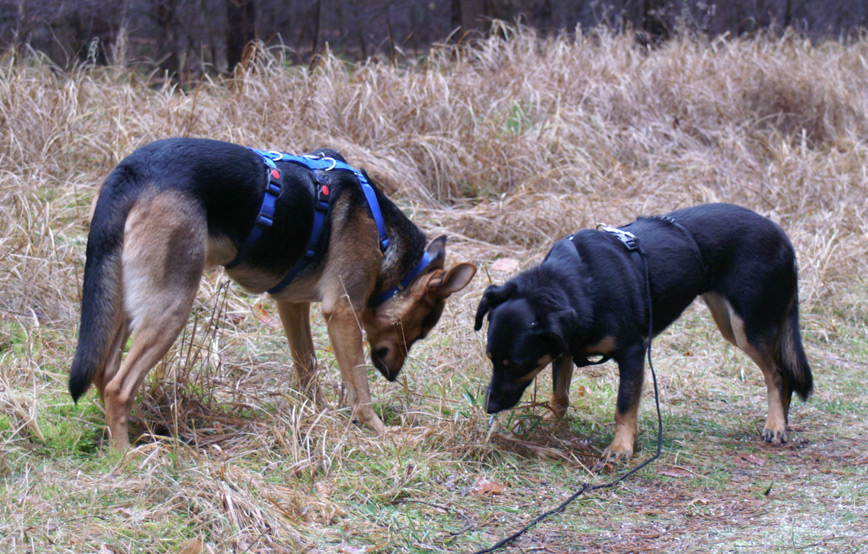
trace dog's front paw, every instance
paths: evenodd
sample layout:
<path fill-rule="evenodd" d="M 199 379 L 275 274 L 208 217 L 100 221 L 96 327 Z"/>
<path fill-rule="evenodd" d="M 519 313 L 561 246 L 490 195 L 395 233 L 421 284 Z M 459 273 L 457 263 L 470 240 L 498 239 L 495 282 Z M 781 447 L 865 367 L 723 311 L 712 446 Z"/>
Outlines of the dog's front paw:
<path fill-rule="evenodd" d="M 562 422 L 569 406 L 555 403 L 549 403 L 549 410 L 544 414 L 543 419 L 545 421 L 557 425 Z"/>
<path fill-rule="evenodd" d="M 628 447 L 618 448 L 613 444 L 603 452 L 602 458 L 605 463 L 619 463 L 629 461 L 633 455 L 633 450 L 632 446 Z"/>
<path fill-rule="evenodd" d="M 787 442 L 786 428 L 785 426 L 777 427 L 772 427 L 767 424 L 762 431 L 762 437 L 765 442 L 773 444 L 782 444 Z"/>
<path fill-rule="evenodd" d="M 633 455 L 633 437 L 626 438 L 620 435 L 616 434 L 615 438 L 608 448 L 603 453 L 600 461 L 595 469 L 599 470 L 607 464 L 619 464 L 630 460 Z"/>
<path fill-rule="evenodd" d="M 380 418 L 370 406 L 364 406 L 362 407 L 357 407 L 354 411 L 354 421 L 365 426 L 378 435 L 382 435 L 386 432 L 386 427 Z"/>

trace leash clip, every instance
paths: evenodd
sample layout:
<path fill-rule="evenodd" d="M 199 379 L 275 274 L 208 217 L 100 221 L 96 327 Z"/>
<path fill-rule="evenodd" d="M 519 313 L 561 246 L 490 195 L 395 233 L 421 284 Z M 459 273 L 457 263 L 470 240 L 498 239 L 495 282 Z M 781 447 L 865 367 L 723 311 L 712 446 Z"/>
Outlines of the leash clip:
<path fill-rule="evenodd" d="M 639 243 L 637 237 L 633 234 L 627 231 L 609 226 L 599 222 L 596 227 L 597 230 L 606 232 L 613 235 L 624 244 L 628 251 L 634 251 L 639 249 Z"/>

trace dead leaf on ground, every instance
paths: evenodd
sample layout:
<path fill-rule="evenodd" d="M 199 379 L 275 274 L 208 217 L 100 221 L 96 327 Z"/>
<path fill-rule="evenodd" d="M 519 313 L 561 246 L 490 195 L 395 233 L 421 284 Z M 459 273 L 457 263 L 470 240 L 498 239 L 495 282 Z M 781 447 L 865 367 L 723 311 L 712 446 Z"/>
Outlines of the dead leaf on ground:
<path fill-rule="evenodd" d="M 189 540 L 184 543 L 178 553 L 179 554 L 201 554 L 204 550 L 203 543 L 201 539 L 197 537 Z"/>
<path fill-rule="evenodd" d="M 675 468 L 671 469 L 666 469 L 658 471 L 659 476 L 660 475 L 677 478 L 692 477 L 692 475 L 690 472 L 680 469 Z"/>
<path fill-rule="evenodd" d="M 280 329 L 282 328 L 281 324 L 272 317 L 268 313 L 265 307 L 262 303 L 256 302 L 253 308 L 254 312 L 259 320 L 270 327 L 276 329 Z"/>
<path fill-rule="evenodd" d="M 343 543 L 338 549 L 338 554 L 370 554 L 384 549 L 386 545 L 385 543 L 368 546 L 351 546 Z"/>
<path fill-rule="evenodd" d="M 759 466 L 763 466 L 765 463 L 765 461 L 751 454 L 741 453 L 736 455 L 736 461 L 743 461 Z"/>
<path fill-rule="evenodd" d="M 478 476 L 475 482 L 474 491 L 479 494 L 488 495 L 496 495 L 503 494 L 505 490 L 505 485 L 496 481 L 487 478 L 482 476 Z"/>
<path fill-rule="evenodd" d="M 330 498 L 331 488 L 327 482 L 320 481 L 315 484 L 315 489 L 320 499 L 326 499 Z"/>

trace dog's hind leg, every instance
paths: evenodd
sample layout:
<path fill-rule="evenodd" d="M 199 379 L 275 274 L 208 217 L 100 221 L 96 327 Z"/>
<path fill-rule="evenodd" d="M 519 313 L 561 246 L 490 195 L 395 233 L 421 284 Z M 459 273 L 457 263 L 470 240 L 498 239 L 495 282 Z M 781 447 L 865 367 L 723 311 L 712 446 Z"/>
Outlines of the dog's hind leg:
<path fill-rule="evenodd" d="M 118 326 L 110 348 L 109 355 L 104 368 L 95 376 L 94 381 L 100 397 L 105 402 L 104 392 L 106 383 L 116 374 L 120 367 L 125 345 L 130 335 L 129 326 L 124 315 L 121 316 L 122 321 Z"/>
<path fill-rule="evenodd" d="M 106 408 L 106 417 L 114 447 L 121 451 L 129 446 L 128 417 L 137 392 L 149 370 L 163 357 L 177 337 L 188 318 L 204 266 L 207 236 L 207 228 L 204 215 L 198 205 L 177 193 L 162 193 L 149 198 L 140 199 L 130 212 L 124 232 L 123 267 L 123 296 L 128 328 L 133 334 L 133 342 L 124 362 L 112 375 L 106 374 L 99 385 Z M 127 331 L 126 324 L 116 338 L 118 350 L 125 341 Z"/>
<path fill-rule="evenodd" d="M 280 317 L 289 343 L 292 359 L 298 376 L 301 389 L 306 395 L 319 404 L 322 398 L 315 375 L 317 368 L 317 362 L 314 344 L 312 339 L 310 323 L 310 303 L 277 302 Z"/>
<path fill-rule="evenodd" d="M 773 340 L 750 340 L 745 330 L 745 322 L 735 311 L 732 305 L 721 295 L 714 293 L 705 293 L 702 298 L 708 306 L 717 325 L 725 338 L 747 354 L 762 371 L 768 394 L 768 413 L 762 436 L 766 442 L 777 444 L 786 443 L 786 434 L 787 416 L 793 390 L 792 385 L 779 369 L 775 361 Z"/>

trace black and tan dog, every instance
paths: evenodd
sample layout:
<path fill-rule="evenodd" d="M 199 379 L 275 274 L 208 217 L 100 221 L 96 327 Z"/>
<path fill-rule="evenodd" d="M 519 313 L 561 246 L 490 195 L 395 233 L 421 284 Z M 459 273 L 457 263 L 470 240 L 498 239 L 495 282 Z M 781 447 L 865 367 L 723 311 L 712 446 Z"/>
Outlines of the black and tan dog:
<path fill-rule="evenodd" d="M 299 157 L 256 151 L 237 145 L 205 139 L 166 139 L 143 146 L 121 162 L 108 177 L 97 200 L 88 237 L 79 341 L 70 376 L 70 392 L 75 400 L 94 382 L 104 402 L 113 446 L 120 449 L 128 447 L 128 414 L 146 374 L 166 353 L 186 323 L 204 268 L 226 264 L 228 275 L 254 294 L 269 290 L 275 298 L 302 389 L 318 398 L 315 353 L 309 323 L 310 302 L 322 302 L 328 330 L 353 415 L 377 433 L 385 428 L 371 405 L 362 336 L 366 333 L 375 367 L 390 380 L 396 379 L 411 345 L 435 327 L 448 296 L 466 286 L 477 269 L 471 264 L 459 264 L 445 272 L 445 236 L 432 241 L 426 251 L 424 234 L 360 172 L 351 169 L 335 151 L 323 150 L 313 157 Z M 122 364 L 122 351 L 131 332 L 134 340 Z"/>
<path fill-rule="evenodd" d="M 616 360 L 619 366 L 619 381 L 615 418 L 615 436 L 604 457 L 610 461 L 632 457 L 644 372 L 644 358 L 649 340 L 649 293 L 653 318 L 653 336 L 661 332 L 698 296 L 702 296 L 723 336 L 749 355 L 762 371 L 768 391 L 768 415 L 762 435 L 766 442 L 785 443 L 789 405 L 794 389 L 804 400 L 812 391 L 812 375 L 801 342 L 798 313 L 796 260 L 792 245 L 780 226 L 745 208 L 720 203 L 678 210 L 665 216 L 642 218 L 618 230 L 584 230 L 557 242 L 540 265 L 522 273 L 502 285 L 488 286 L 478 307 L 475 324 L 478 331 L 489 313 L 487 353 L 493 364 L 493 375 L 488 392 L 487 411 L 494 413 L 514 406 L 538 372 L 553 363 L 554 392 L 550 407 L 556 419 L 563 416 L 568 406 L 568 391 L 574 366 L 591 365 L 590 357 Z M 645 267 L 639 247 L 644 250 L 649 278 L 645 274 Z"/>

